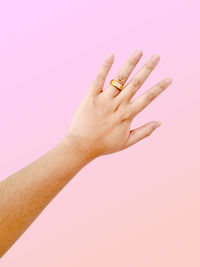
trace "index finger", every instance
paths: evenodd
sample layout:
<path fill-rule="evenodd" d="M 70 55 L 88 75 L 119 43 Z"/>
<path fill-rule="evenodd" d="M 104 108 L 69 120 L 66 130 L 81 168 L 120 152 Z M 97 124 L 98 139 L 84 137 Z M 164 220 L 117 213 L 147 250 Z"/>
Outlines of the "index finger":
<path fill-rule="evenodd" d="M 103 91 L 103 87 L 107 76 L 109 72 L 113 62 L 114 58 L 113 54 L 109 54 L 104 61 L 98 72 L 95 77 L 90 87 L 89 92 L 90 93 L 93 95 L 97 95 Z"/>

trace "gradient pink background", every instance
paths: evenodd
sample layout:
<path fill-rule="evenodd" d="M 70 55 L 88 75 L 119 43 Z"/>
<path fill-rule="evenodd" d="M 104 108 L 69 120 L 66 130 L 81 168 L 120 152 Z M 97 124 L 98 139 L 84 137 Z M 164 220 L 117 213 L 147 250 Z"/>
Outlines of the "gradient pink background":
<path fill-rule="evenodd" d="M 161 54 L 161 61 L 137 95 L 142 93 L 164 77 L 171 76 L 174 80 L 173 84 L 135 119 L 133 128 L 151 120 L 160 120 L 163 124 L 151 136 L 132 147 L 118 153 L 99 158 L 80 171 L 77 175 L 54 199 L 28 229 L 3 257 L 0 265 L 6 267 L 16 266 L 25 267 L 84 267 L 122 267 L 177 267 L 200 266 L 200 199 L 199 134 L 200 96 L 199 59 L 200 35 L 199 1 L 181 1 L 177 0 L 163 1 L 130 1 L 91 1 L 38 0 L 32 1 L 7 1 L 0 2 L 0 82 L 1 96 L 0 103 L 1 125 L 1 175 L 2 179 L 33 161 L 53 147 L 66 133 L 75 110 L 84 95 L 107 54 L 114 53 L 116 59 L 107 79 L 106 85 L 123 63 L 135 49 L 141 48 L 144 54 L 136 69 L 137 71 L 154 52 Z"/>

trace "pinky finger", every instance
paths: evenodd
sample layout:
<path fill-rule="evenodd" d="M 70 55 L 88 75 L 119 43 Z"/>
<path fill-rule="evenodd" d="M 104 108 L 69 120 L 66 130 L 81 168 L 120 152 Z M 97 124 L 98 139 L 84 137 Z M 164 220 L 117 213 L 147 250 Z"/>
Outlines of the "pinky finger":
<path fill-rule="evenodd" d="M 149 136 L 153 131 L 161 125 L 162 124 L 158 121 L 151 121 L 135 129 L 130 131 L 130 135 L 127 143 L 127 147 L 128 147 L 136 143 L 144 138 Z"/>
<path fill-rule="evenodd" d="M 103 87 L 108 74 L 113 62 L 114 57 L 113 54 L 109 54 L 111 55 L 107 56 L 98 72 L 91 86 L 90 91 L 93 95 L 97 95 L 99 94 L 103 91 Z"/>

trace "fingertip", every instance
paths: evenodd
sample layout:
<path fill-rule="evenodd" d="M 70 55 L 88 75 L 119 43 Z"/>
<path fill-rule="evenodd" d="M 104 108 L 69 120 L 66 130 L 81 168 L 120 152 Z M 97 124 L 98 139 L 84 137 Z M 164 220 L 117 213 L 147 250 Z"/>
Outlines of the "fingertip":
<path fill-rule="evenodd" d="M 134 56 L 135 58 L 139 60 L 142 56 L 143 54 L 143 53 L 142 49 L 137 49 L 136 51 L 135 49 Z"/>
<path fill-rule="evenodd" d="M 154 129 L 156 129 L 161 126 L 161 122 L 160 121 L 156 121 L 156 123 L 155 121 L 153 125 Z"/>
<path fill-rule="evenodd" d="M 173 79 L 171 77 L 167 77 L 165 80 L 166 84 L 169 85 L 173 82 Z"/>
<path fill-rule="evenodd" d="M 156 53 L 154 53 L 151 59 L 152 59 L 153 63 L 156 64 L 160 61 L 160 54 Z"/>
<path fill-rule="evenodd" d="M 114 59 L 114 55 L 115 54 L 111 53 L 106 57 L 106 60 L 110 62 L 111 61 Z"/>

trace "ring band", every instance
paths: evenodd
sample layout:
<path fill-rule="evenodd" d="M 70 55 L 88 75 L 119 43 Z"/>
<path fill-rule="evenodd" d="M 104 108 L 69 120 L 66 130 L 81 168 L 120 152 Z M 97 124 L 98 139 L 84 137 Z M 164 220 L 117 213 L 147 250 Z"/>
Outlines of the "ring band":
<path fill-rule="evenodd" d="M 123 85 L 125 85 L 116 80 L 112 79 L 110 82 L 111 86 L 112 85 L 121 91 L 123 89 Z"/>

